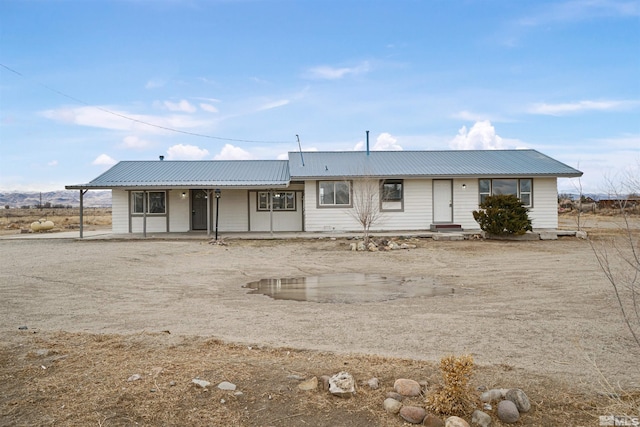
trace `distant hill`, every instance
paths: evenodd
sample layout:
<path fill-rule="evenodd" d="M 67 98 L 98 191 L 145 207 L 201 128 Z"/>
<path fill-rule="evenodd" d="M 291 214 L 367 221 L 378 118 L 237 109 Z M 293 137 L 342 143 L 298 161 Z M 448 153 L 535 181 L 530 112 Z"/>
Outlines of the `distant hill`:
<path fill-rule="evenodd" d="M 11 208 L 18 208 L 27 206 L 32 207 L 39 207 L 41 202 L 43 206 L 67 206 L 78 207 L 80 203 L 78 190 L 59 190 L 61 191 L 43 192 L 0 192 L 0 208 L 4 208 L 8 206 Z M 99 191 L 88 191 L 83 198 L 83 203 L 85 207 L 111 207 L 112 202 L 111 191 L 107 190 L 101 190 Z"/>

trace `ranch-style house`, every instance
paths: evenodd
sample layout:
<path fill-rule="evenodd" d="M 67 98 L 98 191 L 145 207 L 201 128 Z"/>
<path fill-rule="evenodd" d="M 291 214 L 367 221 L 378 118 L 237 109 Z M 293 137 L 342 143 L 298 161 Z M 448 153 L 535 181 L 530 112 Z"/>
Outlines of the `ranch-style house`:
<path fill-rule="evenodd" d="M 157 160 L 151 161 L 121 161 L 89 183 L 65 186 L 80 191 L 81 211 L 83 194 L 88 190 L 107 189 L 112 190 L 112 230 L 114 234 L 135 233 L 151 233 L 219 232 L 328 232 L 361 230 L 361 225 L 353 216 L 354 205 L 366 198 L 372 199 L 380 217 L 372 226 L 371 231 L 416 231 L 452 227 L 471 230 L 480 228 L 471 214 L 485 197 L 494 194 L 514 194 L 528 207 L 533 229 L 557 230 L 557 178 L 581 177 L 582 172 L 537 151 L 517 150 L 294 152 L 288 153 L 288 160 L 188 161 Z"/>

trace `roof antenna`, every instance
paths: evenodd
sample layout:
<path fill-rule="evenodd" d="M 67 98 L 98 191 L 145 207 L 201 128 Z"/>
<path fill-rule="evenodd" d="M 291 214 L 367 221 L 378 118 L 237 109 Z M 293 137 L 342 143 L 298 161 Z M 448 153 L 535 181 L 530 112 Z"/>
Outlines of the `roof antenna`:
<path fill-rule="evenodd" d="M 305 165 L 303 156 L 301 147 L 299 135 L 297 133 L 296 136 L 298 143 L 300 154 L 302 164 L 303 168 Z"/>
<path fill-rule="evenodd" d="M 368 157 L 369 155 L 369 130 L 366 130 L 366 153 Z"/>

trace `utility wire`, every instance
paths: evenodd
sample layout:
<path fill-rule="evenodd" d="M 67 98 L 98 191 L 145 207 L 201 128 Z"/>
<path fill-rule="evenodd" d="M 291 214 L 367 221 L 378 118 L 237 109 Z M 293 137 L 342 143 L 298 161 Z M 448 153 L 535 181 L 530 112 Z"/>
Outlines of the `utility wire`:
<path fill-rule="evenodd" d="M 82 100 L 39 82 L 35 81 L 34 82 L 50 91 L 75 102 L 101 111 L 130 121 L 152 127 L 172 132 L 198 137 L 225 141 L 255 143 L 269 143 L 280 144 L 284 143 L 288 144 L 293 141 L 278 141 L 256 140 L 238 139 L 221 137 L 186 131 L 155 124 L 121 114 L 99 106 L 92 105 Z M 33 80 L 28 78 L 23 74 L 1 63 L 0 66 L 13 73 L 27 80 Z"/>

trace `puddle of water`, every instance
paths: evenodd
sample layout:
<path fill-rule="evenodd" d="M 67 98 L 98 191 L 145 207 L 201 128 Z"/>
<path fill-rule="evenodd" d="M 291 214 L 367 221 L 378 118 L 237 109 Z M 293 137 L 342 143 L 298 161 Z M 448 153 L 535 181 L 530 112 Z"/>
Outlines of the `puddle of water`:
<path fill-rule="evenodd" d="M 338 273 L 315 276 L 272 279 L 263 279 L 249 283 L 242 287 L 252 290 L 247 294 L 262 294 L 275 299 L 284 300 L 305 301 L 321 303 L 353 303 L 376 302 L 405 298 L 431 296 L 452 295 L 456 292 L 454 288 L 436 285 L 435 280 L 426 278 L 410 279 L 375 274 L 355 273 Z"/>

